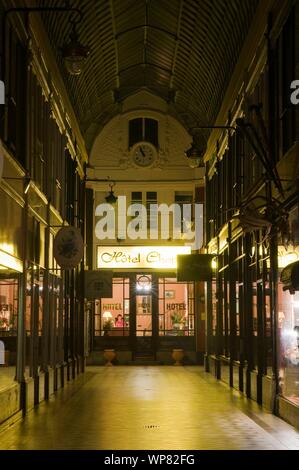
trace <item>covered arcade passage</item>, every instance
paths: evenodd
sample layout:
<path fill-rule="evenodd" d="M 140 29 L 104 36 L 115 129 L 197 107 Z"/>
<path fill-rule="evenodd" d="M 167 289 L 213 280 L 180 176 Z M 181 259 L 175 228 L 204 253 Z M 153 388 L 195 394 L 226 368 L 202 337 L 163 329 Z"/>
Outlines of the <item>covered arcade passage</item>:
<path fill-rule="evenodd" d="M 0 96 L 0 445 L 4 448 L 127 448 L 144 448 L 259 449 L 298 448 L 298 434 L 285 423 L 299 427 L 299 208 L 298 195 L 299 115 L 298 92 L 299 36 L 299 0 L 0 0 L 0 87 L 5 88 L 5 104 Z M 178 254 L 212 257 L 214 263 L 212 279 L 181 277 L 176 263 Z M 96 277 L 97 292 L 88 293 L 88 276 Z M 115 358 L 113 367 L 104 367 L 108 348 Z M 106 293 L 100 292 L 103 274 L 110 278 Z M 175 352 L 182 357 L 184 367 L 173 367 Z"/>

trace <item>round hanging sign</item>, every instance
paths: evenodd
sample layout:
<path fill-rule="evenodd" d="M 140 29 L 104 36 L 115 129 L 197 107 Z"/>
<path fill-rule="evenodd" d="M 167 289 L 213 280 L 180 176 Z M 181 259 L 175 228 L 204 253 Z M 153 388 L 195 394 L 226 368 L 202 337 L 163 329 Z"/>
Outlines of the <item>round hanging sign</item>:
<path fill-rule="evenodd" d="M 83 256 L 84 248 L 84 244 L 82 236 L 79 228 L 69 226 L 67 227 L 62 227 L 56 235 L 54 241 L 54 248 L 53 246 L 55 260 L 62 269 L 72 269 L 77 267 Z"/>

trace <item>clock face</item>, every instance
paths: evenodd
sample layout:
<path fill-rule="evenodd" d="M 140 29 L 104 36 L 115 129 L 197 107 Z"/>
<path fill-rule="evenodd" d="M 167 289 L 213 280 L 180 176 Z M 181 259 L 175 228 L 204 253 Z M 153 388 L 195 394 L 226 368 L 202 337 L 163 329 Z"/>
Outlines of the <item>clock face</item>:
<path fill-rule="evenodd" d="M 140 143 L 134 145 L 132 149 L 132 157 L 135 164 L 141 167 L 146 167 L 150 166 L 154 163 L 156 155 L 156 152 L 155 147 L 148 143 L 144 142 L 140 142 Z"/>

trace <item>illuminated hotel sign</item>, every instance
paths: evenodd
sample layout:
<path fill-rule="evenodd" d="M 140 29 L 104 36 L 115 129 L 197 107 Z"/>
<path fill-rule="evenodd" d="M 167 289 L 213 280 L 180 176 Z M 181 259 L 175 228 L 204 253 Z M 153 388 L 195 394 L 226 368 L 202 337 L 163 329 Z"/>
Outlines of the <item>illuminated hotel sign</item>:
<path fill-rule="evenodd" d="M 97 268 L 105 268 L 112 269 L 116 268 L 129 269 L 139 268 L 164 269 L 176 269 L 177 265 L 176 256 L 180 254 L 191 254 L 191 246 L 150 246 L 124 247 L 106 246 L 106 247 L 97 247 Z"/>

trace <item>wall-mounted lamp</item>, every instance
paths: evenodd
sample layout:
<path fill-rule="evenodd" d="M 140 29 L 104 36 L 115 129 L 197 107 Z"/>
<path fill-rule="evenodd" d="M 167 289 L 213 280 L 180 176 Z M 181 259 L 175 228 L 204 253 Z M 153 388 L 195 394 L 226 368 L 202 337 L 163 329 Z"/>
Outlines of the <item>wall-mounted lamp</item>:
<path fill-rule="evenodd" d="M 65 66 L 68 72 L 72 75 L 80 75 L 82 71 L 85 62 L 90 51 L 89 47 L 83 45 L 79 42 L 78 35 L 76 31 L 76 26 L 83 18 L 83 12 L 78 8 L 69 7 L 67 3 L 64 7 L 21 7 L 12 8 L 4 11 L 2 25 L 2 38 L 3 50 L 5 50 L 5 40 L 6 20 L 9 14 L 19 12 L 30 13 L 37 12 L 41 13 L 46 12 L 68 12 L 76 14 L 76 19 L 71 19 L 69 20 L 72 25 L 72 30 L 69 39 L 61 49 L 61 51 Z M 3 79 L 5 79 L 5 71 L 4 73 L 5 61 L 3 57 L 2 65 L 3 73 L 2 71 Z"/>
<path fill-rule="evenodd" d="M 82 45 L 79 41 L 78 35 L 76 29 L 76 23 L 72 20 L 69 21 L 72 23 L 72 30 L 69 37 L 69 41 L 65 44 L 61 50 L 65 66 L 70 75 L 80 75 L 82 71 L 87 58 L 90 52 L 90 47 Z"/>
<path fill-rule="evenodd" d="M 109 194 L 105 197 L 106 202 L 110 204 L 116 204 L 118 198 L 117 197 L 114 193 L 113 188 L 116 185 L 114 184 L 116 183 L 112 182 L 108 185 L 110 186 L 110 190 Z"/>
<path fill-rule="evenodd" d="M 207 148 L 207 143 L 203 137 L 193 132 L 197 130 L 208 129 L 236 129 L 232 126 L 197 126 L 189 129 L 190 134 L 193 136 L 191 147 L 185 151 L 185 155 L 188 159 L 189 165 L 192 168 L 199 168 L 205 166 L 203 158 Z"/>
<path fill-rule="evenodd" d="M 188 159 L 189 167 L 194 168 L 204 167 L 204 163 L 203 158 L 204 155 L 206 150 L 206 146 L 202 148 L 196 144 L 193 136 L 193 140 L 191 146 L 188 150 L 185 151 L 185 155 Z"/>

